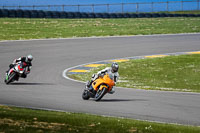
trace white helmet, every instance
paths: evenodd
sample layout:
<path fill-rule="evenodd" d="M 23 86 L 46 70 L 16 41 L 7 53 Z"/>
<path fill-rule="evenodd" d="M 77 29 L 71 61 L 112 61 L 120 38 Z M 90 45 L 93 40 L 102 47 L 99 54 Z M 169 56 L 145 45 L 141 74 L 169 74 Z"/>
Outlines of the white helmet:
<path fill-rule="evenodd" d="M 28 55 L 27 57 L 26 55 L 26 62 L 31 62 L 33 60 L 33 56 L 32 55 Z"/>
<path fill-rule="evenodd" d="M 114 62 L 113 64 L 112 62 L 111 69 L 112 67 L 112 72 L 118 72 L 119 66 L 118 64 Z"/>

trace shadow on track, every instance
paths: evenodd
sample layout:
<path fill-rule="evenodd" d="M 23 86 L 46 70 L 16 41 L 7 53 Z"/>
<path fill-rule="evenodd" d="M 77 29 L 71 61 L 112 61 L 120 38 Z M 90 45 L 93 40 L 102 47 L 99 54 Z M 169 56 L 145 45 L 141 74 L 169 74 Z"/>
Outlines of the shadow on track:
<path fill-rule="evenodd" d="M 135 101 L 148 101 L 144 99 L 103 99 L 97 102 L 122 102 Z"/>
<path fill-rule="evenodd" d="M 16 83 L 10 83 L 10 85 L 53 85 L 55 84 L 49 83 L 29 83 L 23 82 L 20 82 Z"/>

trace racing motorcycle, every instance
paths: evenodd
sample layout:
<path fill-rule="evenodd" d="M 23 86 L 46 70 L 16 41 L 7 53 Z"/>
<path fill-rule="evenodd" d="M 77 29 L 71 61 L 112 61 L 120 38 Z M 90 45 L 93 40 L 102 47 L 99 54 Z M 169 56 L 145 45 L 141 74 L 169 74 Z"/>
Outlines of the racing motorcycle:
<path fill-rule="evenodd" d="M 82 94 L 82 98 L 85 100 L 88 100 L 90 98 L 94 98 L 95 101 L 97 101 L 101 100 L 104 95 L 112 90 L 112 88 L 115 84 L 114 79 L 113 81 L 113 77 L 111 77 L 111 75 L 106 74 L 103 76 L 99 76 L 99 78 L 98 78 L 92 83 L 90 87 L 87 87 L 87 83 L 86 82 L 86 86 Z M 91 88 L 92 88 L 93 91 L 92 92 L 88 89 Z"/>
<path fill-rule="evenodd" d="M 21 77 L 22 74 L 26 72 L 27 72 L 26 69 L 26 63 L 18 62 L 20 63 L 16 63 L 11 69 L 10 68 L 8 72 L 6 72 L 5 77 L 5 83 L 8 84 L 15 81 L 18 81 L 19 77 Z"/>

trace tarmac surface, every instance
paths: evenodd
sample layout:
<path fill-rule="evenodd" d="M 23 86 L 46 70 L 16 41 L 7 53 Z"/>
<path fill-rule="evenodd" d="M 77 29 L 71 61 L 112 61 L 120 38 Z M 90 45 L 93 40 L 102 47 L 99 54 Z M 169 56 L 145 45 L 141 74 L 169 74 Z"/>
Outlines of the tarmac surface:
<path fill-rule="evenodd" d="M 23 41 L 10 41 L 0 42 L 0 104 L 18 106 L 22 107 L 43 109 L 58 110 L 70 112 L 77 112 L 101 115 L 122 117 L 143 120 L 191 125 L 200 126 L 200 94 L 196 93 L 169 92 L 159 91 L 151 91 L 123 88 L 116 88 L 115 94 L 111 95 L 106 95 L 99 103 L 92 100 L 85 101 L 81 99 L 81 95 L 84 88 L 84 84 L 65 79 L 62 75 L 63 71 L 67 68 L 86 63 L 104 60 L 136 56 L 179 52 L 200 51 L 200 34 L 182 34 L 180 35 L 164 35 L 142 36 L 120 37 L 92 38 L 62 39 L 41 40 Z M 22 79 L 7 86 L 4 82 L 4 75 L 10 63 L 16 58 L 27 55 L 28 54 L 32 54 L 34 58 L 32 70 L 26 79 Z"/>

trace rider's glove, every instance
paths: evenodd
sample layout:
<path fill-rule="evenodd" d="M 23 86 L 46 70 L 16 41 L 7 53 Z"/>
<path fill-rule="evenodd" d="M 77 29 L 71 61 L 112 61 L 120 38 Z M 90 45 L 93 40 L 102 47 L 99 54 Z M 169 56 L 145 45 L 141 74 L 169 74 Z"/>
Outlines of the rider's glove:
<path fill-rule="evenodd" d="M 105 75 L 101 73 L 100 74 L 99 72 L 98 77 L 103 77 Z"/>
<path fill-rule="evenodd" d="M 9 67 L 10 69 L 14 67 L 14 64 L 10 64 Z"/>

